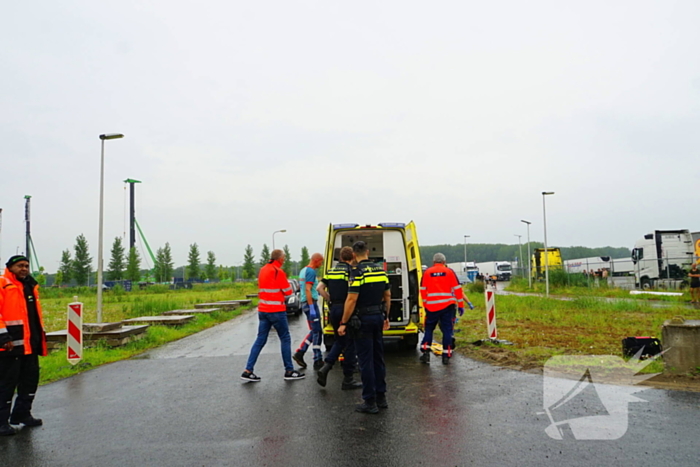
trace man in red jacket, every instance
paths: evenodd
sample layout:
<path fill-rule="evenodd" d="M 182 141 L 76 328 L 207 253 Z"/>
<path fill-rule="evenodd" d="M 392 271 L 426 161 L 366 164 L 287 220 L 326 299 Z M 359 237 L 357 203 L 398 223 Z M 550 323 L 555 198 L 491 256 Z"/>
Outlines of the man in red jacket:
<path fill-rule="evenodd" d="M 424 363 L 429 363 L 433 334 L 435 328 L 438 323 L 443 334 L 443 347 L 442 360 L 443 364 L 449 364 L 449 359 L 452 355 L 453 327 L 455 316 L 455 306 L 459 307 L 460 317 L 464 311 L 464 293 L 455 272 L 446 266 L 446 257 L 441 253 L 436 253 L 433 258 L 434 265 L 423 273 L 420 290 L 423 302 L 427 311 L 425 321 L 425 331 L 421 346 L 422 355 L 419 360 Z"/>
<path fill-rule="evenodd" d="M 285 300 L 285 295 L 291 295 L 292 290 L 282 266 L 285 260 L 285 256 L 282 250 L 276 249 L 272 251 L 269 263 L 261 268 L 258 279 L 259 293 L 258 313 L 259 323 L 257 338 L 253 345 L 245 370 L 241 375 L 241 379 L 251 382 L 258 382 L 262 379 L 253 373 L 254 367 L 258 357 L 267 340 L 271 328 L 274 327 L 280 339 L 282 358 L 285 369 L 284 380 L 296 380 L 305 378 L 304 374 L 294 370 L 291 355 L 291 338 L 288 325 Z"/>
<path fill-rule="evenodd" d="M 6 436 L 16 434 L 17 430 L 13 425 L 23 425 L 30 427 L 42 425 L 42 420 L 34 418 L 31 413 L 32 405 L 39 382 L 39 368 L 38 357 L 47 355 L 46 343 L 38 292 L 38 283 L 29 273 L 29 261 L 25 256 L 17 255 L 10 258 L 6 264 L 4 275 L 0 277 L 0 435 Z M 17 393 L 13 410 L 11 412 L 12 400 L 16 389 Z"/>

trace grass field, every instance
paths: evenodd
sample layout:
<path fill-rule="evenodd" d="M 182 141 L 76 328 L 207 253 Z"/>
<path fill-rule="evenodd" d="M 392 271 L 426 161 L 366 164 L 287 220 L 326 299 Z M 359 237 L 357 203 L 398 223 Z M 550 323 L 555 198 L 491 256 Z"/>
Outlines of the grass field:
<path fill-rule="evenodd" d="M 153 286 L 143 291 L 126 292 L 120 291 L 109 291 L 104 294 L 103 307 L 103 322 L 115 322 L 134 317 L 156 315 L 168 310 L 193 308 L 194 304 L 225 300 L 242 299 L 248 294 L 257 292 L 256 283 L 236 283 L 234 284 L 198 284 L 191 290 L 170 290 L 166 287 Z M 150 349 L 195 333 L 238 316 L 247 307 L 231 311 L 220 311 L 205 315 L 198 315 L 189 323 L 178 327 L 150 326 L 145 337 L 120 348 L 110 348 L 102 344 L 84 350 L 83 358 L 78 365 L 72 366 L 67 361 L 64 346 L 41 359 L 41 384 L 68 377 L 100 365 L 128 358 Z M 66 312 L 67 304 L 73 301 L 73 296 L 77 294 L 79 300 L 85 304 L 85 313 L 84 322 L 96 322 L 96 304 L 95 289 L 43 289 L 41 295 L 41 300 L 46 328 L 48 332 L 66 328 Z"/>
<path fill-rule="evenodd" d="M 618 298 L 632 298 L 636 300 L 651 300 L 677 302 L 690 302 L 689 290 L 670 290 L 667 292 L 682 293 L 682 296 L 647 295 L 648 294 L 631 295 L 629 290 L 625 290 L 607 286 L 604 282 L 600 281 L 598 286 L 594 286 L 595 282 L 591 282 L 591 286 L 587 288 L 585 281 L 579 281 L 574 284 L 570 284 L 566 280 L 561 280 L 554 281 L 550 281 L 550 295 L 572 297 L 595 297 Z M 533 288 L 529 287 L 528 280 L 523 278 L 514 278 L 509 285 L 507 290 L 512 292 L 535 293 L 545 294 L 545 283 L 541 281 L 533 282 Z"/>
<path fill-rule="evenodd" d="M 496 308 L 498 337 L 512 342 L 513 346 L 501 345 L 497 346 L 487 345 L 479 347 L 468 344 L 487 337 L 485 303 L 484 294 L 469 293 L 470 300 L 477 306 L 475 310 L 467 309 L 457 325 L 458 348 L 467 354 L 506 365 L 516 366 L 524 369 L 541 367 L 552 355 L 622 355 L 621 340 L 629 336 L 651 336 L 660 337 L 663 321 L 680 315 L 688 319 L 700 319 L 700 310 L 689 308 L 681 304 L 656 309 L 648 301 L 620 301 L 612 302 L 584 296 L 571 300 L 560 300 L 535 296 L 496 295 Z M 660 361 L 648 366 L 648 372 L 664 371 Z"/>
<path fill-rule="evenodd" d="M 103 322 L 116 322 L 131 318 L 142 316 L 157 315 L 169 310 L 193 308 L 194 304 L 244 298 L 246 294 L 257 293 L 256 283 L 218 283 L 216 284 L 195 284 L 193 289 L 170 290 L 167 286 L 154 285 L 146 289 L 129 292 L 114 290 L 105 291 L 103 298 Z M 48 332 L 66 328 L 66 316 L 67 304 L 73 301 L 75 296 L 85 305 L 84 323 L 97 322 L 96 309 L 96 292 L 94 288 L 75 288 L 57 289 L 47 288 L 40 291 L 45 327 Z"/>

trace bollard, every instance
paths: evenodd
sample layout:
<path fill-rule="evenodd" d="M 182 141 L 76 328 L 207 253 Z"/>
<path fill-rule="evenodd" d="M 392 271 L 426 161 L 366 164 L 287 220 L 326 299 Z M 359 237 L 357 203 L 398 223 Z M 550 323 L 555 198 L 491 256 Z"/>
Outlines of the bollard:
<path fill-rule="evenodd" d="M 495 307 L 495 292 L 488 287 L 487 286 L 485 290 L 486 310 L 486 317 L 488 332 L 489 339 L 493 340 L 497 339 L 496 314 Z"/>
<path fill-rule="evenodd" d="M 76 365 L 82 359 L 83 351 L 83 331 L 82 327 L 83 321 L 83 303 L 77 301 L 79 297 L 75 296 L 74 298 L 75 302 L 68 304 L 67 325 L 67 356 L 68 362 L 72 365 Z"/>

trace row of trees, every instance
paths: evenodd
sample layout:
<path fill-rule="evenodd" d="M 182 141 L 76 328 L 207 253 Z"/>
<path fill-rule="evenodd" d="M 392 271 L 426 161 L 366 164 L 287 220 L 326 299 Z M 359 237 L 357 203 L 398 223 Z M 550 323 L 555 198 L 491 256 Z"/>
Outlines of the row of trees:
<path fill-rule="evenodd" d="M 74 281 L 78 286 L 88 285 L 92 270 L 92 258 L 89 253 L 89 246 L 84 234 L 77 236 L 72 255 L 69 249 L 63 250 L 58 272 L 57 272 L 53 283 L 59 286 Z M 226 267 L 217 263 L 214 251 L 207 251 L 206 262 L 202 265 L 200 250 L 196 242 L 189 246 L 188 261 L 182 273 L 183 280 L 237 280 L 236 267 Z M 141 258 L 136 248 L 132 248 L 127 252 L 121 237 L 116 237 L 112 245 L 110 258 L 105 275 L 106 280 L 114 281 L 127 280 L 137 282 L 142 280 Z M 152 274 L 148 279 L 157 282 L 166 282 L 171 281 L 176 271 L 170 245 L 166 242 L 164 246 L 157 249 Z M 264 244 L 257 262 L 251 245 L 246 245 L 241 274 L 242 279 L 255 279 L 260 268 L 270 260 L 271 250 Z M 282 267 L 289 277 L 292 273 L 293 269 L 297 264 L 291 261 L 291 254 L 286 244 L 284 250 L 287 260 Z M 309 263 L 309 251 L 304 246 L 301 251 L 301 258 L 298 264 L 305 265 Z"/>

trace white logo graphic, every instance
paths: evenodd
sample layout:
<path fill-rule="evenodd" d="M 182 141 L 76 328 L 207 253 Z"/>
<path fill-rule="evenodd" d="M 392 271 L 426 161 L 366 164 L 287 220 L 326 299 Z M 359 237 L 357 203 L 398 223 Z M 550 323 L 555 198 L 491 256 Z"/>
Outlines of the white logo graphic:
<path fill-rule="evenodd" d="M 554 356 L 547 361 L 544 368 L 544 410 L 552 423 L 544 430 L 550 438 L 559 440 L 569 437 L 579 440 L 617 440 L 626 433 L 628 426 L 628 403 L 633 402 L 648 402 L 632 395 L 647 388 L 635 385 L 658 374 L 637 374 L 654 360 L 639 361 L 641 351 L 626 363 L 622 358 L 610 355 L 594 356 Z"/>

